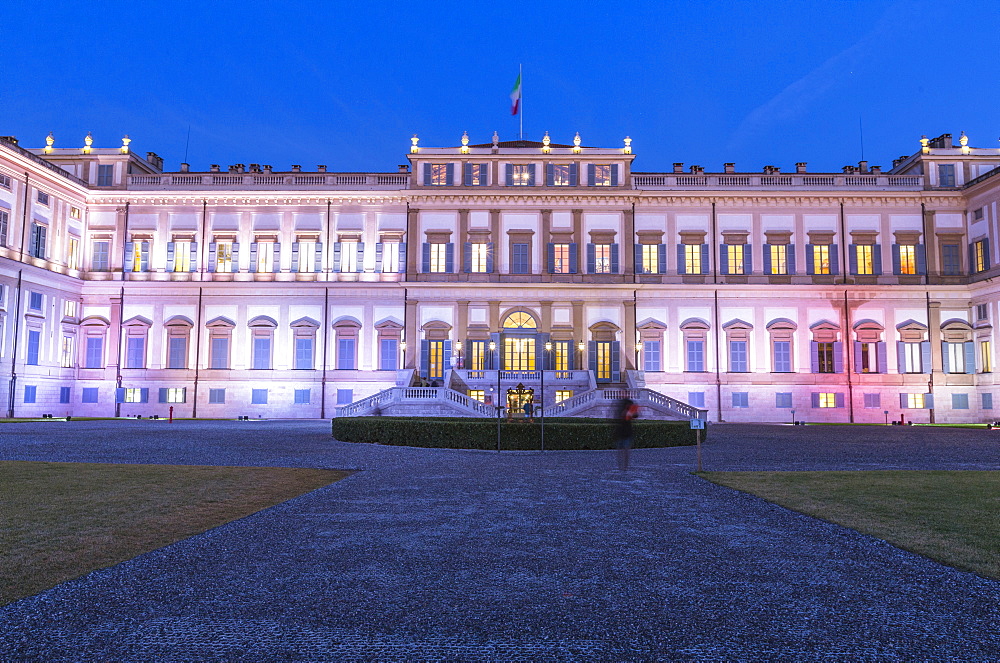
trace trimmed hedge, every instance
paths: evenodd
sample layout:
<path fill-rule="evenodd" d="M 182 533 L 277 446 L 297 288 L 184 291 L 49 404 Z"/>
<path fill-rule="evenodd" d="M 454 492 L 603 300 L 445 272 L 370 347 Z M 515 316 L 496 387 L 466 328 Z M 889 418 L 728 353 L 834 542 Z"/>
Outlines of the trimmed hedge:
<path fill-rule="evenodd" d="M 332 436 L 340 441 L 417 447 L 496 450 L 497 444 L 497 420 L 484 418 L 388 417 L 370 416 L 335 418 L 332 424 Z M 605 419 L 545 418 L 545 448 L 552 450 L 598 450 L 614 448 L 614 421 Z M 634 448 L 675 447 L 695 444 L 695 433 L 686 421 L 641 420 L 634 423 Z M 518 421 L 501 423 L 500 442 L 501 450 L 538 450 L 541 446 L 541 425 L 538 419 L 533 423 Z"/>

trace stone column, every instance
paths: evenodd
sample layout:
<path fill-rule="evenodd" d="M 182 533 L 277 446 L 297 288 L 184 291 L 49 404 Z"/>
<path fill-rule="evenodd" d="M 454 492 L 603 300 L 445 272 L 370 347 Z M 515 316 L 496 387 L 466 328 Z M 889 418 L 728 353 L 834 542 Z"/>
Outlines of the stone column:
<path fill-rule="evenodd" d="M 621 256 L 623 268 L 623 273 L 627 278 L 635 275 L 635 253 L 634 248 L 636 241 L 634 223 L 634 210 L 630 207 L 623 211 L 623 236 L 620 242 L 620 251 L 624 254 Z"/>
<path fill-rule="evenodd" d="M 928 339 L 931 345 L 932 365 L 934 375 L 943 377 L 943 363 L 941 339 L 941 314 L 940 312 L 941 302 L 931 301 L 928 304 Z"/>
<path fill-rule="evenodd" d="M 626 368 L 632 370 L 636 369 L 635 360 L 636 328 L 636 311 L 635 302 L 631 300 L 622 301 L 624 306 L 623 333 L 623 363 Z"/>
<path fill-rule="evenodd" d="M 415 300 L 407 300 L 405 306 L 405 315 L 404 313 L 405 325 L 404 329 L 406 346 L 403 361 L 403 368 L 408 369 L 412 369 L 417 367 L 417 358 L 419 355 L 419 345 L 420 341 L 417 330 L 418 328 L 418 302 Z"/>
<path fill-rule="evenodd" d="M 418 209 L 410 208 L 407 212 L 407 219 L 406 240 L 407 244 L 406 257 L 406 281 L 414 281 L 418 271 L 419 257 L 421 250 L 421 243 L 418 230 L 419 213 Z M 406 338 L 409 344 L 410 339 Z"/>

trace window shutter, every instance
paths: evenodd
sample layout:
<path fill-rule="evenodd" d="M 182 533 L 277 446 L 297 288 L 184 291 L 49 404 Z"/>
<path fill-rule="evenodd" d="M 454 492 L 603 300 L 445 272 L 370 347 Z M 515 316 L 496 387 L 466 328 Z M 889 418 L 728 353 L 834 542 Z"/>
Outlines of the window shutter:
<path fill-rule="evenodd" d="M 291 268 L 291 272 L 298 272 L 299 266 L 299 242 L 293 242 L 292 245 Z"/>
<path fill-rule="evenodd" d="M 431 166 L 428 162 L 423 165 L 424 177 L 424 185 L 429 186 L 431 183 Z"/>
<path fill-rule="evenodd" d="M 719 273 L 725 275 L 729 275 L 728 250 L 728 244 L 719 244 Z"/>
<path fill-rule="evenodd" d="M 555 273 L 554 256 L 554 243 L 547 243 L 547 259 L 548 273 Z"/>
<path fill-rule="evenodd" d="M 505 166 L 505 173 L 506 177 L 505 184 L 508 186 L 513 186 L 513 164 L 507 163 Z"/>
<path fill-rule="evenodd" d="M 753 265 L 752 244 L 743 244 L 744 258 L 744 273 L 750 276 L 753 272 Z"/>
<path fill-rule="evenodd" d="M 810 341 L 810 350 L 811 372 L 814 373 L 819 373 L 819 366 L 818 343 L 815 341 Z"/>
<path fill-rule="evenodd" d="M 398 272 L 406 272 L 406 260 L 407 242 L 400 242 L 398 250 Z"/>
<path fill-rule="evenodd" d="M 906 373 L 905 352 L 905 344 L 901 341 L 896 341 L 897 353 L 897 371 L 900 375 Z"/>
<path fill-rule="evenodd" d="M 934 409 L 934 394 L 924 394 L 924 409 Z"/>
<path fill-rule="evenodd" d="M 546 186 L 554 186 L 554 164 L 548 162 L 545 167 L 546 169 Z"/>
<path fill-rule="evenodd" d="M 621 341 L 613 341 L 611 344 L 611 381 L 616 383 L 621 381 Z"/>
<path fill-rule="evenodd" d="M 657 246 L 658 260 L 658 274 L 666 274 L 667 252 L 667 244 L 660 244 Z"/>
<path fill-rule="evenodd" d="M 588 367 L 596 376 L 597 366 L 597 341 L 588 341 Z"/>
<path fill-rule="evenodd" d="M 835 407 L 840 408 L 845 407 L 845 394 L 840 392 L 835 394 Z"/>
<path fill-rule="evenodd" d="M 706 243 L 701 245 L 701 273 L 704 275 L 710 273 L 710 258 L 709 245 Z"/>
<path fill-rule="evenodd" d="M 573 162 L 570 166 L 570 186 L 574 187 L 578 186 L 579 174 L 579 164 Z"/>
<path fill-rule="evenodd" d="M 232 245 L 232 262 L 231 271 L 235 273 L 240 271 L 239 264 L 239 250 L 240 246 L 239 243 L 234 242 Z"/>
<path fill-rule="evenodd" d="M 975 244 L 970 244 L 968 247 L 968 266 L 969 274 L 976 274 L 975 251 Z"/>
<path fill-rule="evenodd" d="M 145 272 L 149 271 L 149 250 L 150 242 L 142 242 L 140 250 L 140 271 Z"/>
<path fill-rule="evenodd" d="M 422 244 L 422 265 L 421 272 L 426 273 L 430 272 L 430 244 L 426 242 Z"/>
<path fill-rule="evenodd" d="M 528 175 L 529 175 L 528 180 L 528 186 L 535 186 L 535 180 L 536 182 L 535 173 L 536 168 L 534 164 L 529 164 Z"/>
<path fill-rule="evenodd" d="M 125 242 L 125 254 L 124 271 L 129 272 L 133 271 L 134 267 L 134 242 Z M 34 255 L 34 251 L 29 250 L 30 255 Z"/>
<path fill-rule="evenodd" d="M 990 255 L 990 249 L 988 241 L 984 240 L 982 242 L 983 246 L 984 264 L 984 270 L 988 270 L 991 266 Z M 44 252 L 44 243 L 45 229 L 41 228 L 42 233 L 41 236 L 42 251 Z M 38 257 L 44 257 L 43 255 Z"/>
<path fill-rule="evenodd" d="M 449 242 L 446 246 L 446 265 L 445 269 L 447 273 L 455 273 L 454 264 L 454 244 Z"/>
<path fill-rule="evenodd" d="M 611 245 L 611 272 L 616 274 L 619 273 L 619 246 L 616 242 Z"/>
<path fill-rule="evenodd" d="M 493 341 L 495 345 L 495 349 L 491 352 L 489 350 L 489 346 L 487 342 L 485 353 L 485 362 L 487 370 L 499 370 L 500 364 L 501 341 L 499 333 L 491 333 L 489 336 L 491 341 Z M 498 404 L 501 402 L 498 394 Z"/>
<path fill-rule="evenodd" d="M 877 364 L 875 372 L 882 373 L 888 373 L 887 366 L 887 346 L 885 342 L 876 342 L 876 358 Z"/>
<path fill-rule="evenodd" d="M 33 223 L 30 230 L 29 239 L 29 246 L 28 251 L 29 255 L 34 256 L 36 255 L 37 239 L 37 224 Z"/>
<path fill-rule="evenodd" d="M 820 404 L 820 396 L 818 392 L 811 392 L 811 403 L 813 408 L 818 408 Z"/>
<path fill-rule="evenodd" d="M 901 265 L 900 246 L 894 243 L 892 246 L 892 266 L 893 274 L 897 275 L 901 274 Z"/>
<path fill-rule="evenodd" d="M 472 174 L 473 164 L 467 162 L 463 164 L 463 183 L 466 187 L 472 185 Z"/>
<path fill-rule="evenodd" d="M 166 266 L 166 272 L 173 272 L 175 265 L 175 243 L 169 241 L 166 246 L 167 247 Z"/>
<path fill-rule="evenodd" d="M 843 348 L 843 342 L 839 341 L 834 342 L 834 373 L 844 373 L 844 368 L 843 361 L 844 357 Z"/>
<path fill-rule="evenodd" d="M 681 244 L 676 246 L 677 252 L 677 273 L 680 275 L 686 274 L 685 246 Z"/>
<path fill-rule="evenodd" d="M 124 403 L 125 399 L 125 388 L 115 388 L 115 403 Z"/>
<path fill-rule="evenodd" d="M 333 272 L 340 272 L 342 263 L 342 242 L 335 242 L 333 246 L 334 246 L 333 258 Z"/>
<path fill-rule="evenodd" d="M 254 242 L 250 244 L 250 255 L 249 272 L 254 273 L 257 271 L 257 263 L 258 243 Z"/>
<path fill-rule="evenodd" d="M 926 264 L 926 247 L 923 243 L 916 246 L 916 260 L 917 264 L 916 266 L 917 274 L 921 275 L 925 275 L 927 271 Z"/>
<path fill-rule="evenodd" d="M 807 259 L 806 272 L 807 274 L 812 275 L 815 273 L 814 266 L 815 268 L 814 255 L 814 246 L 811 244 L 806 244 L 806 261 Z"/>
<path fill-rule="evenodd" d="M 446 186 L 454 186 L 454 163 L 446 163 Z"/>
<path fill-rule="evenodd" d="M 786 261 L 787 271 L 790 276 L 796 274 L 796 269 L 795 248 L 794 244 L 789 244 L 786 250 Z"/>
<path fill-rule="evenodd" d="M 207 271 L 211 273 L 216 272 L 217 248 L 217 243 L 211 242 L 213 243 L 209 243 L 208 250 L 209 254 L 208 259 Z"/>
<path fill-rule="evenodd" d="M 920 343 L 921 347 L 921 373 L 932 373 L 932 361 L 930 341 L 923 341 Z"/>
<path fill-rule="evenodd" d="M 542 370 L 551 370 L 551 355 L 555 353 L 555 348 L 549 353 L 545 353 L 545 343 L 550 341 L 550 334 L 544 333 L 537 333 L 535 345 L 536 353 L 536 365 Z"/>
<path fill-rule="evenodd" d="M 875 244 L 873 248 L 873 275 L 882 275 L 883 271 L 882 264 L 882 248 L 880 244 Z"/>
<path fill-rule="evenodd" d="M 976 371 L 975 352 L 974 341 L 968 341 L 963 343 L 964 356 L 965 362 L 965 373 L 970 374 L 974 374 Z"/>
<path fill-rule="evenodd" d="M 364 256 L 365 246 L 364 242 L 358 242 L 356 248 L 356 271 L 360 273 L 364 271 Z M 321 260 L 322 256 L 321 245 L 317 243 L 316 271 L 320 271 Z"/>
<path fill-rule="evenodd" d="M 486 268 L 488 273 L 494 273 L 494 251 L 493 249 L 494 245 L 492 241 L 487 244 L 487 264 Z"/>
<path fill-rule="evenodd" d="M 168 388 L 159 388 L 159 392 L 158 403 L 166 403 L 168 398 Z"/>
<path fill-rule="evenodd" d="M 148 403 L 148 396 L 149 388 L 140 388 L 140 403 Z"/>
<path fill-rule="evenodd" d="M 323 272 L 323 244 L 320 242 L 316 242 L 314 249 L 314 272 Z M 358 243 L 357 248 L 358 254 L 357 267 L 357 271 L 362 271 L 363 251 L 363 243 Z"/>
<path fill-rule="evenodd" d="M 275 274 L 281 272 L 281 243 L 275 242 L 272 249 L 272 270 Z"/>
<path fill-rule="evenodd" d="M 570 272 L 574 274 L 579 273 L 578 262 L 578 243 L 571 243 L 569 248 L 570 250 Z"/>
<path fill-rule="evenodd" d="M 948 344 L 944 342 L 941 343 L 943 373 L 951 373 L 950 359 L 948 351 Z"/>
<path fill-rule="evenodd" d="M 382 271 L 383 250 L 384 244 L 380 242 L 375 245 L 375 273 L 381 273 Z M 336 266 L 334 269 L 336 270 Z"/>
<path fill-rule="evenodd" d="M 595 167 L 593 164 L 587 164 L 587 170 L 588 186 L 595 186 L 596 182 Z"/>
<path fill-rule="evenodd" d="M 848 252 L 849 266 L 849 273 L 852 275 L 858 275 L 858 260 L 857 251 L 858 245 L 854 244 L 849 244 Z"/>
<path fill-rule="evenodd" d="M 618 186 L 619 182 L 618 171 L 618 164 L 611 164 L 610 169 L 611 182 L 611 186 Z"/>
<path fill-rule="evenodd" d="M 633 246 L 634 250 L 634 269 L 636 274 L 647 274 L 642 261 L 643 255 L 643 248 L 641 244 L 636 244 Z"/>
<path fill-rule="evenodd" d="M 762 266 L 764 275 L 768 275 L 772 273 L 772 266 L 770 248 L 771 244 L 764 244 L 763 247 Z"/>
<path fill-rule="evenodd" d="M 586 263 L 587 273 L 592 274 L 595 272 L 596 266 L 596 259 L 595 248 L 593 244 L 589 243 L 588 242 L 587 247 L 587 252 Z"/>
<path fill-rule="evenodd" d="M 447 371 L 451 369 L 452 348 L 452 344 L 451 340 L 445 340 L 443 343 L 443 362 L 442 375 L 444 375 Z"/>
<path fill-rule="evenodd" d="M 471 266 L 472 258 L 472 242 L 465 242 L 463 245 L 463 271 L 470 274 L 472 265 Z"/>
<path fill-rule="evenodd" d="M 908 394 L 904 393 L 899 393 L 900 407 L 902 409 L 908 409 Z"/>
<path fill-rule="evenodd" d="M 191 268 L 188 270 L 192 272 L 197 271 L 198 259 L 198 242 L 190 242 L 190 258 L 189 262 Z"/>
<path fill-rule="evenodd" d="M 836 275 L 840 273 L 838 245 L 836 244 L 830 244 L 830 271 L 831 275 Z"/>
<path fill-rule="evenodd" d="M 429 351 L 430 341 L 425 339 L 421 340 L 420 353 L 420 377 L 425 378 L 429 377 Z"/>
<path fill-rule="evenodd" d="M 854 372 L 858 374 L 862 374 L 862 364 L 861 349 L 862 343 L 854 340 L 853 345 L 853 356 Z"/>

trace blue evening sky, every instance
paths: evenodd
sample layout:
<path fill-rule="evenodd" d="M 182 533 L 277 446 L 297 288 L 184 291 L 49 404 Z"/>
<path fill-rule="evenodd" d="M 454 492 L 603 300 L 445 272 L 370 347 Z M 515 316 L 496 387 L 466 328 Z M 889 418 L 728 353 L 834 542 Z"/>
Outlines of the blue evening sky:
<path fill-rule="evenodd" d="M 523 63 L 525 138 L 539 140 L 547 129 L 555 142 L 569 142 L 578 130 L 586 146 L 619 147 L 625 135 L 632 136 L 637 171 L 665 171 L 676 161 L 720 171 L 724 162 L 736 162 L 738 171 L 758 171 L 766 164 L 793 171 L 795 161 L 808 161 L 810 171 L 836 170 L 861 159 L 860 117 L 867 161 L 888 168 L 893 158 L 916 151 L 920 135 L 967 132 L 974 147 L 1000 147 L 999 6 L 996 1 L 832 0 L 587 2 L 322 2 L 30 2 L 11 0 L 4 5 L 0 99 L 0 135 L 16 135 L 25 147 L 40 147 L 51 130 L 59 147 L 78 146 L 90 130 L 98 147 L 119 146 L 122 134 L 130 134 L 136 152 L 157 151 L 174 171 L 183 159 L 190 125 L 189 162 L 196 171 L 215 163 L 272 164 L 277 170 L 326 164 L 332 171 L 395 171 L 416 132 L 423 146 L 456 146 L 464 129 L 474 142 L 488 142 L 495 129 L 503 140 L 517 139 L 518 119 L 510 116 L 508 94 Z"/>

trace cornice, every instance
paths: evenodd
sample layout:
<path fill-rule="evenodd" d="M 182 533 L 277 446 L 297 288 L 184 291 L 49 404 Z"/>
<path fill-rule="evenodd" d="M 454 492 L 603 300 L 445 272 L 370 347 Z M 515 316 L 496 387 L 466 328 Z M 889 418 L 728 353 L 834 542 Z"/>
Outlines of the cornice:
<path fill-rule="evenodd" d="M 129 203 L 133 205 L 150 205 L 201 206 L 207 203 L 209 207 L 230 206 L 244 207 L 249 206 L 271 207 L 292 206 L 326 206 L 328 202 L 337 206 L 406 206 L 407 198 L 397 192 L 386 194 L 371 193 L 342 195 L 318 195 L 314 193 L 299 196 L 287 194 L 276 195 L 228 194 L 208 193 L 204 195 L 197 195 L 189 192 L 179 195 L 146 192 L 138 193 L 115 192 L 111 194 L 92 195 L 87 199 L 90 205 L 120 206 Z"/>

